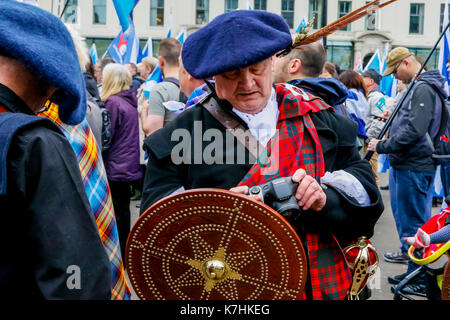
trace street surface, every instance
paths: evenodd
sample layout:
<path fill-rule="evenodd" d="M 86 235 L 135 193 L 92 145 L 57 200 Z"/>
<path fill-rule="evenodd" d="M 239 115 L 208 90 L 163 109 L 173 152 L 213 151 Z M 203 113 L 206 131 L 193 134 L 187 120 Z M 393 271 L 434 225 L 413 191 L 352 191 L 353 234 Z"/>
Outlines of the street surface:
<path fill-rule="evenodd" d="M 387 276 L 396 275 L 403 273 L 407 270 L 407 265 L 403 264 L 389 263 L 385 262 L 382 255 L 386 252 L 399 251 L 399 241 L 390 205 L 389 190 L 381 190 L 382 197 L 385 207 L 385 209 L 375 228 L 375 234 L 371 240 L 377 250 L 379 257 L 379 269 L 369 284 L 372 289 L 372 295 L 370 300 L 393 300 L 393 293 L 391 293 L 391 286 L 387 281 Z M 135 206 L 141 203 L 138 201 L 131 201 L 131 226 L 135 223 L 139 216 L 139 209 Z M 388 173 L 381 173 L 380 180 L 381 185 L 385 185 L 388 180 Z M 445 263 L 442 259 L 437 262 L 432 266 L 441 266 Z M 435 214 L 440 211 L 440 207 L 433 207 L 432 213 Z M 424 298 L 416 296 L 412 296 L 418 300 L 424 300 Z M 132 291 L 133 296 L 132 299 L 138 299 Z"/>

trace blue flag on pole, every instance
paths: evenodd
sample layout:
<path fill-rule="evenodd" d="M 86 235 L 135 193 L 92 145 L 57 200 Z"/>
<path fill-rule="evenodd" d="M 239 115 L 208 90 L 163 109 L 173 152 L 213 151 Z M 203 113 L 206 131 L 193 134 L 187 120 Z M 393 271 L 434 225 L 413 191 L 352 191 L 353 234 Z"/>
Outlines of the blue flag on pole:
<path fill-rule="evenodd" d="M 92 59 L 92 64 L 95 65 L 97 64 L 98 56 L 96 47 L 95 43 L 93 43 L 90 50 L 90 55 Z"/>
<path fill-rule="evenodd" d="M 130 19 L 129 18 L 133 11 L 133 10 L 139 1 L 140 0 L 113 0 L 113 3 L 122 28 L 122 31 L 126 31 L 129 27 L 130 23 Z"/>
<path fill-rule="evenodd" d="M 394 94 L 392 91 L 395 79 L 393 74 L 390 74 L 392 75 L 382 77 L 382 79 L 379 85 L 379 88 L 382 93 L 387 96 L 392 97 L 395 95 L 395 91 Z M 382 63 L 381 71 L 380 75 L 384 73 L 387 67 L 386 61 L 389 51 L 389 45 L 390 44 L 386 43 L 383 56 Z"/>
<path fill-rule="evenodd" d="M 450 54 L 450 48 L 449 44 L 450 36 L 450 32 L 447 30 L 442 40 L 441 39 L 439 58 L 439 62 L 438 66 L 441 73 L 445 78 L 447 80 L 447 84 L 450 85 L 449 75 L 447 71 L 447 62 L 449 58 Z M 446 0 L 445 4 L 444 15 L 443 24 L 443 28 L 445 28 L 449 22 L 448 16 L 449 12 L 448 7 L 448 0 Z"/>
<path fill-rule="evenodd" d="M 149 99 L 151 90 L 154 85 L 162 81 L 163 77 L 161 69 L 157 66 L 156 66 L 152 73 L 149 76 L 144 83 L 143 90 L 143 92 L 146 98 Z"/>
<path fill-rule="evenodd" d="M 132 11 L 139 0 L 131 0 L 127 1 L 119 0 L 113 0 L 114 5 L 122 28 L 121 32 L 116 37 L 111 43 L 107 50 L 109 54 L 117 63 L 124 64 L 131 62 L 136 64 L 141 54 L 141 47 L 135 29 L 132 17 Z"/>
<path fill-rule="evenodd" d="M 149 57 L 153 57 L 153 52 L 152 39 L 153 38 L 149 37 L 143 50 L 142 51 L 142 58 Z"/>
<path fill-rule="evenodd" d="M 109 54 L 117 63 L 124 64 L 131 62 L 136 64 L 139 56 L 140 48 L 139 40 L 135 32 L 133 21 L 131 20 L 128 30 L 124 32 L 122 30 L 111 43 L 107 50 Z"/>
<path fill-rule="evenodd" d="M 143 92 L 147 100 L 150 96 L 150 92 L 153 86 L 158 83 L 162 81 L 164 79 L 163 78 L 162 72 L 158 64 L 149 76 L 144 83 Z M 177 40 L 182 44 L 183 44 L 187 36 L 187 32 L 186 28 L 183 28 L 177 36 Z"/>
<path fill-rule="evenodd" d="M 378 50 L 377 50 L 365 67 L 364 70 L 365 71 L 369 69 L 373 69 L 377 71 L 379 73 L 381 73 L 381 67 L 380 58 Z"/>

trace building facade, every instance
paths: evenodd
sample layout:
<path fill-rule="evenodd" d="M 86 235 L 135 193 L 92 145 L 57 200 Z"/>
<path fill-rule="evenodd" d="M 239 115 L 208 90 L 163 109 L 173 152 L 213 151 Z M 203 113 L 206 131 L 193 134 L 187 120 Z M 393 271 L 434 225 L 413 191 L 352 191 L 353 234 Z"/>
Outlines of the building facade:
<path fill-rule="evenodd" d="M 134 21 L 137 33 L 143 44 L 150 36 L 153 41 L 153 51 L 156 56 L 159 41 L 166 37 L 170 25 L 174 37 L 183 27 L 187 28 L 188 35 L 194 32 L 223 12 L 246 8 L 248 4 L 254 9 L 264 10 L 283 15 L 294 33 L 301 19 L 315 17 L 314 28 L 319 28 L 360 7 L 369 2 L 364 0 L 195 0 L 140 0 L 134 11 Z M 376 50 L 382 54 L 387 43 L 389 47 L 405 46 L 424 59 L 439 36 L 442 26 L 444 7 L 444 0 L 400 0 L 380 10 L 359 20 L 327 37 L 324 42 L 329 60 L 337 64 L 343 69 L 353 68 L 355 57 L 360 55 L 366 64 Z M 72 25 L 86 38 L 89 46 L 95 42 L 99 55 L 103 55 L 112 39 L 120 32 L 120 26 L 112 0 L 70 0 L 64 10 L 65 0 L 37 0 L 41 7 L 61 17 L 63 21 Z M 429 62 L 430 69 L 437 67 L 438 53 L 437 51 Z"/>

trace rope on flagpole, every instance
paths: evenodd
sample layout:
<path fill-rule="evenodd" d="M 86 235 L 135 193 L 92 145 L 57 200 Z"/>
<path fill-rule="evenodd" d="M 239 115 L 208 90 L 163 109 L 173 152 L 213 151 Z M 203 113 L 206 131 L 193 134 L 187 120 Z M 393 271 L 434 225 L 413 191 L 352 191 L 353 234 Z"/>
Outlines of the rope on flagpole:
<path fill-rule="evenodd" d="M 401 99 L 386 122 L 384 126 L 378 136 L 376 140 L 381 140 L 384 136 L 391 125 L 393 120 L 398 113 L 403 104 L 413 87 L 415 82 L 424 69 L 431 57 L 434 52 L 450 26 L 450 22 L 449 22 L 439 37 L 437 41 L 434 45 L 430 52 L 411 82 L 408 86 L 406 90 L 405 94 L 403 94 Z M 368 151 L 364 157 L 364 159 L 370 161 L 370 160 L 374 153 L 374 151 Z"/>

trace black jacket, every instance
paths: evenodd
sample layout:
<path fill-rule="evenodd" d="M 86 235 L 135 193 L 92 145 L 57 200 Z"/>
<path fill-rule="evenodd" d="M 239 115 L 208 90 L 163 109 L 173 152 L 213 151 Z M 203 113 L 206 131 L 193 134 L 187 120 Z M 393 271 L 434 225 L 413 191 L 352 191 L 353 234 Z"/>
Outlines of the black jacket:
<path fill-rule="evenodd" d="M 216 188 L 227 189 L 237 186 L 244 176 L 251 169 L 250 157 L 246 149 L 230 135 L 225 133 L 225 127 L 215 119 L 200 104 L 184 112 L 163 128 L 150 135 L 144 142 L 149 156 L 142 199 L 141 212 L 145 211 L 150 205 L 181 187 L 186 189 L 203 188 Z M 363 185 L 368 193 L 371 200 L 371 205 L 367 207 L 360 207 L 355 200 L 330 187 L 325 191 L 327 195 L 327 204 L 321 212 L 306 212 L 298 222 L 304 230 L 320 233 L 333 233 L 344 238 L 351 239 L 361 235 L 372 236 L 374 226 L 384 208 L 369 162 L 361 159 L 355 145 L 357 128 L 353 122 L 330 111 L 320 111 L 311 116 L 316 127 L 324 153 L 326 171 L 333 171 L 343 169 L 357 178 Z M 208 129 L 218 129 L 222 134 L 222 141 L 226 141 L 231 138 L 232 143 L 224 143 L 220 163 L 209 164 L 201 160 L 211 142 L 205 139 L 196 140 L 194 132 L 199 132 L 203 135 Z M 246 153 L 244 163 L 235 163 L 239 147 L 244 149 Z M 191 143 L 186 143 L 187 154 L 181 155 L 183 141 L 185 137 L 193 137 Z M 232 154 L 235 158 L 232 164 L 227 164 L 227 156 Z M 180 163 L 182 156 L 186 156 L 184 163 Z M 241 121 L 235 114 L 236 120 Z"/>
<path fill-rule="evenodd" d="M 401 170 L 409 170 L 419 172 L 425 172 L 434 173 L 437 168 L 431 156 L 433 152 L 433 142 L 438 132 L 441 123 L 442 107 L 443 105 L 440 96 L 445 100 L 448 96 L 445 79 L 437 70 L 431 70 L 422 74 L 405 100 L 398 113 L 392 122 L 387 139 L 380 141 L 377 145 L 377 152 L 389 154 L 390 165 L 395 168 Z"/>
<path fill-rule="evenodd" d="M 85 192 L 76 158 L 67 139 L 51 121 L 43 119 L 22 129 L 13 137 L 6 160 L 7 174 L 5 182 L 7 186 L 6 194 L 0 196 L 0 213 L 2 221 L 0 227 L 0 299 L 16 299 L 20 297 L 24 299 L 111 299 L 111 272 L 109 259 L 104 248 Z M 13 112 L 27 114 L 31 117 L 35 117 L 22 100 L 6 87 L 0 85 L 0 104 Z M 4 143 L 5 136 L 0 136 L 0 143 Z"/>

